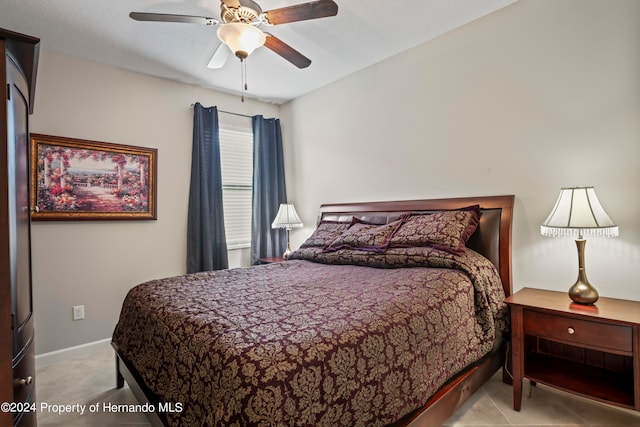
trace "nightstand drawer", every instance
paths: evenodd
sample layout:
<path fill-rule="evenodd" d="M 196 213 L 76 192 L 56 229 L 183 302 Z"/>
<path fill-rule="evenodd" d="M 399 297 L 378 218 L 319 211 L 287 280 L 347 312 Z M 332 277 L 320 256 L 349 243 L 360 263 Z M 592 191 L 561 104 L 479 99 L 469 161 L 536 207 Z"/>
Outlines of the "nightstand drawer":
<path fill-rule="evenodd" d="M 632 354 L 632 328 L 628 326 L 575 319 L 529 310 L 525 310 L 523 314 L 524 320 L 524 333 L 569 344 L 579 345 L 596 349 L 605 349 L 625 354 Z"/>

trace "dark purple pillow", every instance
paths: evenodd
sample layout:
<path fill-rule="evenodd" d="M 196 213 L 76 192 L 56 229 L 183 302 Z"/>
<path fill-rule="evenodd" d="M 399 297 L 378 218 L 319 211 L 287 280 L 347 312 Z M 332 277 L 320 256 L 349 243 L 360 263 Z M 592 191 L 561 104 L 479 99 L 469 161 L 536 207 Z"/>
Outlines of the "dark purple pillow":
<path fill-rule="evenodd" d="M 457 254 L 464 253 L 466 241 L 470 238 L 478 226 L 480 214 L 479 206 L 473 206 L 465 209 L 438 212 L 430 214 L 414 214 L 406 220 L 392 238 L 389 247 L 426 246 L 430 246 Z"/>
<path fill-rule="evenodd" d="M 301 248 L 312 247 L 324 247 L 331 243 L 335 238 L 339 236 L 348 229 L 351 224 L 350 222 L 327 221 L 321 221 L 317 228 L 307 240 L 300 246 Z"/>
<path fill-rule="evenodd" d="M 325 247 L 325 251 L 333 251 L 341 249 L 356 249 L 369 251 L 382 252 L 388 247 L 391 239 L 396 232 L 400 227 L 405 219 L 402 218 L 387 224 L 379 225 L 366 222 L 354 217 L 349 228 Z"/>

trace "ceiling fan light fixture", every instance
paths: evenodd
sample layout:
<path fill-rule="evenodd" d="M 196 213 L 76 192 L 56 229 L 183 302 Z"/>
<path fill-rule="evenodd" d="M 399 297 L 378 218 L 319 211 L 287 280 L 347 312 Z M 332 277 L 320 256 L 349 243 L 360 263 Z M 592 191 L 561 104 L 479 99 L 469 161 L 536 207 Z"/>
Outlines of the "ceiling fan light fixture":
<path fill-rule="evenodd" d="M 229 47 L 234 54 L 241 59 L 245 59 L 257 48 L 265 44 L 266 38 L 265 34 L 259 29 L 250 24 L 242 23 L 231 23 L 221 26 L 217 31 L 218 38 Z"/>

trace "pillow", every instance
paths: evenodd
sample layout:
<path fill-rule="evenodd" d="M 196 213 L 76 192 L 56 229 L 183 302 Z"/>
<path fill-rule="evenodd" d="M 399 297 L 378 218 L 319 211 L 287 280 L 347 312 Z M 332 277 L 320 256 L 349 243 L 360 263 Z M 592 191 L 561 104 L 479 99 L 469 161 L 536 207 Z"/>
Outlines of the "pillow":
<path fill-rule="evenodd" d="M 310 237 L 300 246 L 301 248 L 310 247 L 324 247 L 333 241 L 337 237 L 347 230 L 351 224 L 350 222 L 326 221 L 321 221 Z"/>
<path fill-rule="evenodd" d="M 326 251 L 335 251 L 341 249 L 356 249 L 368 251 L 384 252 L 388 246 L 391 239 L 406 218 L 399 219 L 390 223 L 381 225 L 368 223 L 356 217 L 354 217 L 349 228 L 327 245 L 324 249 Z"/>
<path fill-rule="evenodd" d="M 392 237 L 389 246 L 394 247 L 419 246 L 430 246 L 456 254 L 462 254 L 465 250 L 465 244 L 477 228 L 479 222 L 480 212 L 479 206 L 473 206 L 465 209 L 438 212 L 431 214 L 412 214 Z"/>

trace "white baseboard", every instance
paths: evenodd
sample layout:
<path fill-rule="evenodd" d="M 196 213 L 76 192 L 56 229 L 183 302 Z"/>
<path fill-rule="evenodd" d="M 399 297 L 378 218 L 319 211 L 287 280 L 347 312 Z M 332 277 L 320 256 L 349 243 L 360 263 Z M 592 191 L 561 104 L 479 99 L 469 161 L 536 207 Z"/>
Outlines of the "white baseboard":
<path fill-rule="evenodd" d="M 35 356 L 35 364 L 37 369 L 50 364 L 71 359 L 76 357 L 103 351 L 108 351 L 111 347 L 110 343 L 112 338 L 107 338 L 105 339 L 71 347 L 50 352 L 41 354 Z"/>

